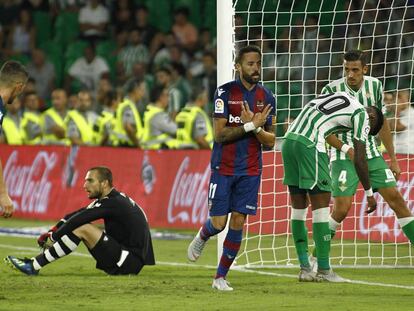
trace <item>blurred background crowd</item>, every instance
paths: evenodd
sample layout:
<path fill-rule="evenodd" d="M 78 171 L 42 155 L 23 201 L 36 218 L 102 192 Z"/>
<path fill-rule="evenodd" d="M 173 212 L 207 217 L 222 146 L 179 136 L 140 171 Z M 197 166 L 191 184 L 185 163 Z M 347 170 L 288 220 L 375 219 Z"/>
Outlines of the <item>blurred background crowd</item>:
<path fill-rule="evenodd" d="M 27 66 L 30 76 L 25 93 L 10 109 L 1 141 L 11 144 L 78 144 L 140 147 L 146 149 L 169 148 L 209 148 L 212 142 L 211 109 L 217 81 L 216 54 L 216 0 L 2 0 L 0 4 L 0 63 L 8 59 L 18 60 Z M 261 47 L 263 54 L 263 81 L 277 96 L 277 137 L 281 137 L 289 124 L 298 114 L 305 103 L 319 93 L 325 84 L 342 76 L 342 57 L 345 50 L 360 48 L 370 53 L 369 74 L 381 80 L 385 90 L 393 93 L 394 103 L 397 98 L 396 90 L 407 90 L 410 104 L 413 86 L 414 0 L 396 0 L 292 1 L 282 0 L 260 1 L 236 0 L 235 45 L 255 44 Z"/>

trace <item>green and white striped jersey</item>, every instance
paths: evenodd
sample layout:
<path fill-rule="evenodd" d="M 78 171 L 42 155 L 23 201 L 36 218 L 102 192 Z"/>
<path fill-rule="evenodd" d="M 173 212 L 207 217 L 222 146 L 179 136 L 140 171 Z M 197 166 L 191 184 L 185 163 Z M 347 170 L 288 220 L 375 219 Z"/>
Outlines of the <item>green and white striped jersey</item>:
<path fill-rule="evenodd" d="M 339 79 L 332 82 L 325 86 L 322 90 L 322 94 L 334 93 L 339 91 L 347 93 L 355 98 L 364 106 L 375 106 L 382 111 L 383 109 L 383 90 L 382 83 L 376 78 L 369 76 L 364 76 L 364 80 L 361 88 L 357 91 L 352 90 L 347 84 L 344 78 Z M 366 154 L 368 159 L 381 156 L 381 154 L 378 149 L 375 137 L 370 135 L 368 138 L 368 142 L 366 145 Z M 340 159 L 343 160 L 347 158 L 344 153 L 332 147 L 331 150 L 331 161 Z M 352 140 L 352 133 L 343 133 L 337 136 L 341 141 L 353 147 Z"/>
<path fill-rule="evenodd" d="M 303 109 L 299 115 L 289 127 L 285 135 L 285 139 L 291 139 L 300 141 L 309 146 L 315 146 L 319 152 L 326 152 L 326 137 L 333 133 L 348 132 L 352 131 L 352 138 L 360 141 L 366 143 L 370 129 L 369 122 L 369 117 L 364 107 L 354 98 L 343 92 L 338 93 L 322 95 L 309 102 Z"/>

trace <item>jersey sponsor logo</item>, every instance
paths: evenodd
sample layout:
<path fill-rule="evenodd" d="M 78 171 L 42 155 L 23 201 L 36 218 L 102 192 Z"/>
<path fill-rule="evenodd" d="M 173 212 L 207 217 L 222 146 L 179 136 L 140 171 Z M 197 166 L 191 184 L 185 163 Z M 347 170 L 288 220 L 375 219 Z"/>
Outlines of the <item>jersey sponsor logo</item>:
<path fill-rule="evenodd" d="M 226 91 L 221 88 L 220 87 L 217 91 L 219 97 Z"/>
<path fill-rule="evenodd" d="M 262 101 L 257 101 L 256 104 L 257 108 L 261 111 L 263 110 L 264 106 L 264 102 Z"/>
<path fill-rule="evenodd" d="M 234 116 L 231 114 L 229 114 L 229 118 L 228 122 L 230 123 L 234 123 L 239 124 L 243 123 L 240 117 L 241 116 Z"/>
<path fill-rule="evenodd" d="M 218 98 L 217 100 L 216 98 L 215 105 L 215 113 L 224 113 L 224 103 L 222 99 Z"/>
<path fill-rule="evenodd" d="M 244 102 L 242 101 L 235 101 L 229 100 L 228 103 L 230 105 L 243 105 Z"/>

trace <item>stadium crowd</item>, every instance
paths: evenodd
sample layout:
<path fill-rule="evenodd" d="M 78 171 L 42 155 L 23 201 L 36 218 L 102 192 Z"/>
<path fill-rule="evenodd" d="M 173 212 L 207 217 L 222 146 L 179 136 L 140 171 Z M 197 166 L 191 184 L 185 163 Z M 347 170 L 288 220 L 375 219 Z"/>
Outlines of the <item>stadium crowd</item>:
<path fill-rule="evenodd" d="M 30 77 L 22 96 L 9 106 L 0 140 L 9 144 L 103 145 L 139 147 L 145 149 L 173 148 L 198 149 L 210 149 L 212 141 L 212 129 L 208 102 L 212 102 L 216 85 L 216 69 L 215 42 L 207 20 L 196 25 L 189 20 L 191 15 L 204 9 L 211 1 L 207 1 L 195 9 L 191 1 L 167 1 L 157 7 L 159 12 L 164 12 L 165 18 L 150 22 L 149 6 L 153 5 L 151 1 L 75 0 L 59 1 L 37 0 L 11 0 L 0 3 L 0 64 L 9 59 L 20 61 L 27 66 Z"/>

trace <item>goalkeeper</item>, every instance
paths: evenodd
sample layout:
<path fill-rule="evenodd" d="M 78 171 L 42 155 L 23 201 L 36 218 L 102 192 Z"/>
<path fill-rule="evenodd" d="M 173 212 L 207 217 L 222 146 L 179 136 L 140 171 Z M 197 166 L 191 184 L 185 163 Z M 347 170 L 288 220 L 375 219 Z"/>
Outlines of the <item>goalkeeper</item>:
<path fill-rule="evenodd" d="M 147 219 L 142 209 L 131 199 L 114 188 L 112 184 L 112 172 L 106 167 L 99 166 L 89 169 L 85 178 L 84 189 L 88 193 L 88 197 L 95 200 L 86 207 L 67 215 L 54 227 L 46 233 L 42 234 L 38 239 L 38 244 L 43 248 L 43 252 L 33 258 L 20 259 L 13 256 L 7 256 L 5 259 L 11 266 L 28 275 L 37 275 L 40 269 L 54 261 L 73 252 L 82 241 L 96 261 L 96 268 L 100 269 L 111 275 L 130 274 L 138 274 L 144 265 L 155 265 L 151 238 Z M 105 228 L 104 232 L 90 222 L 103 218 Z"/>

